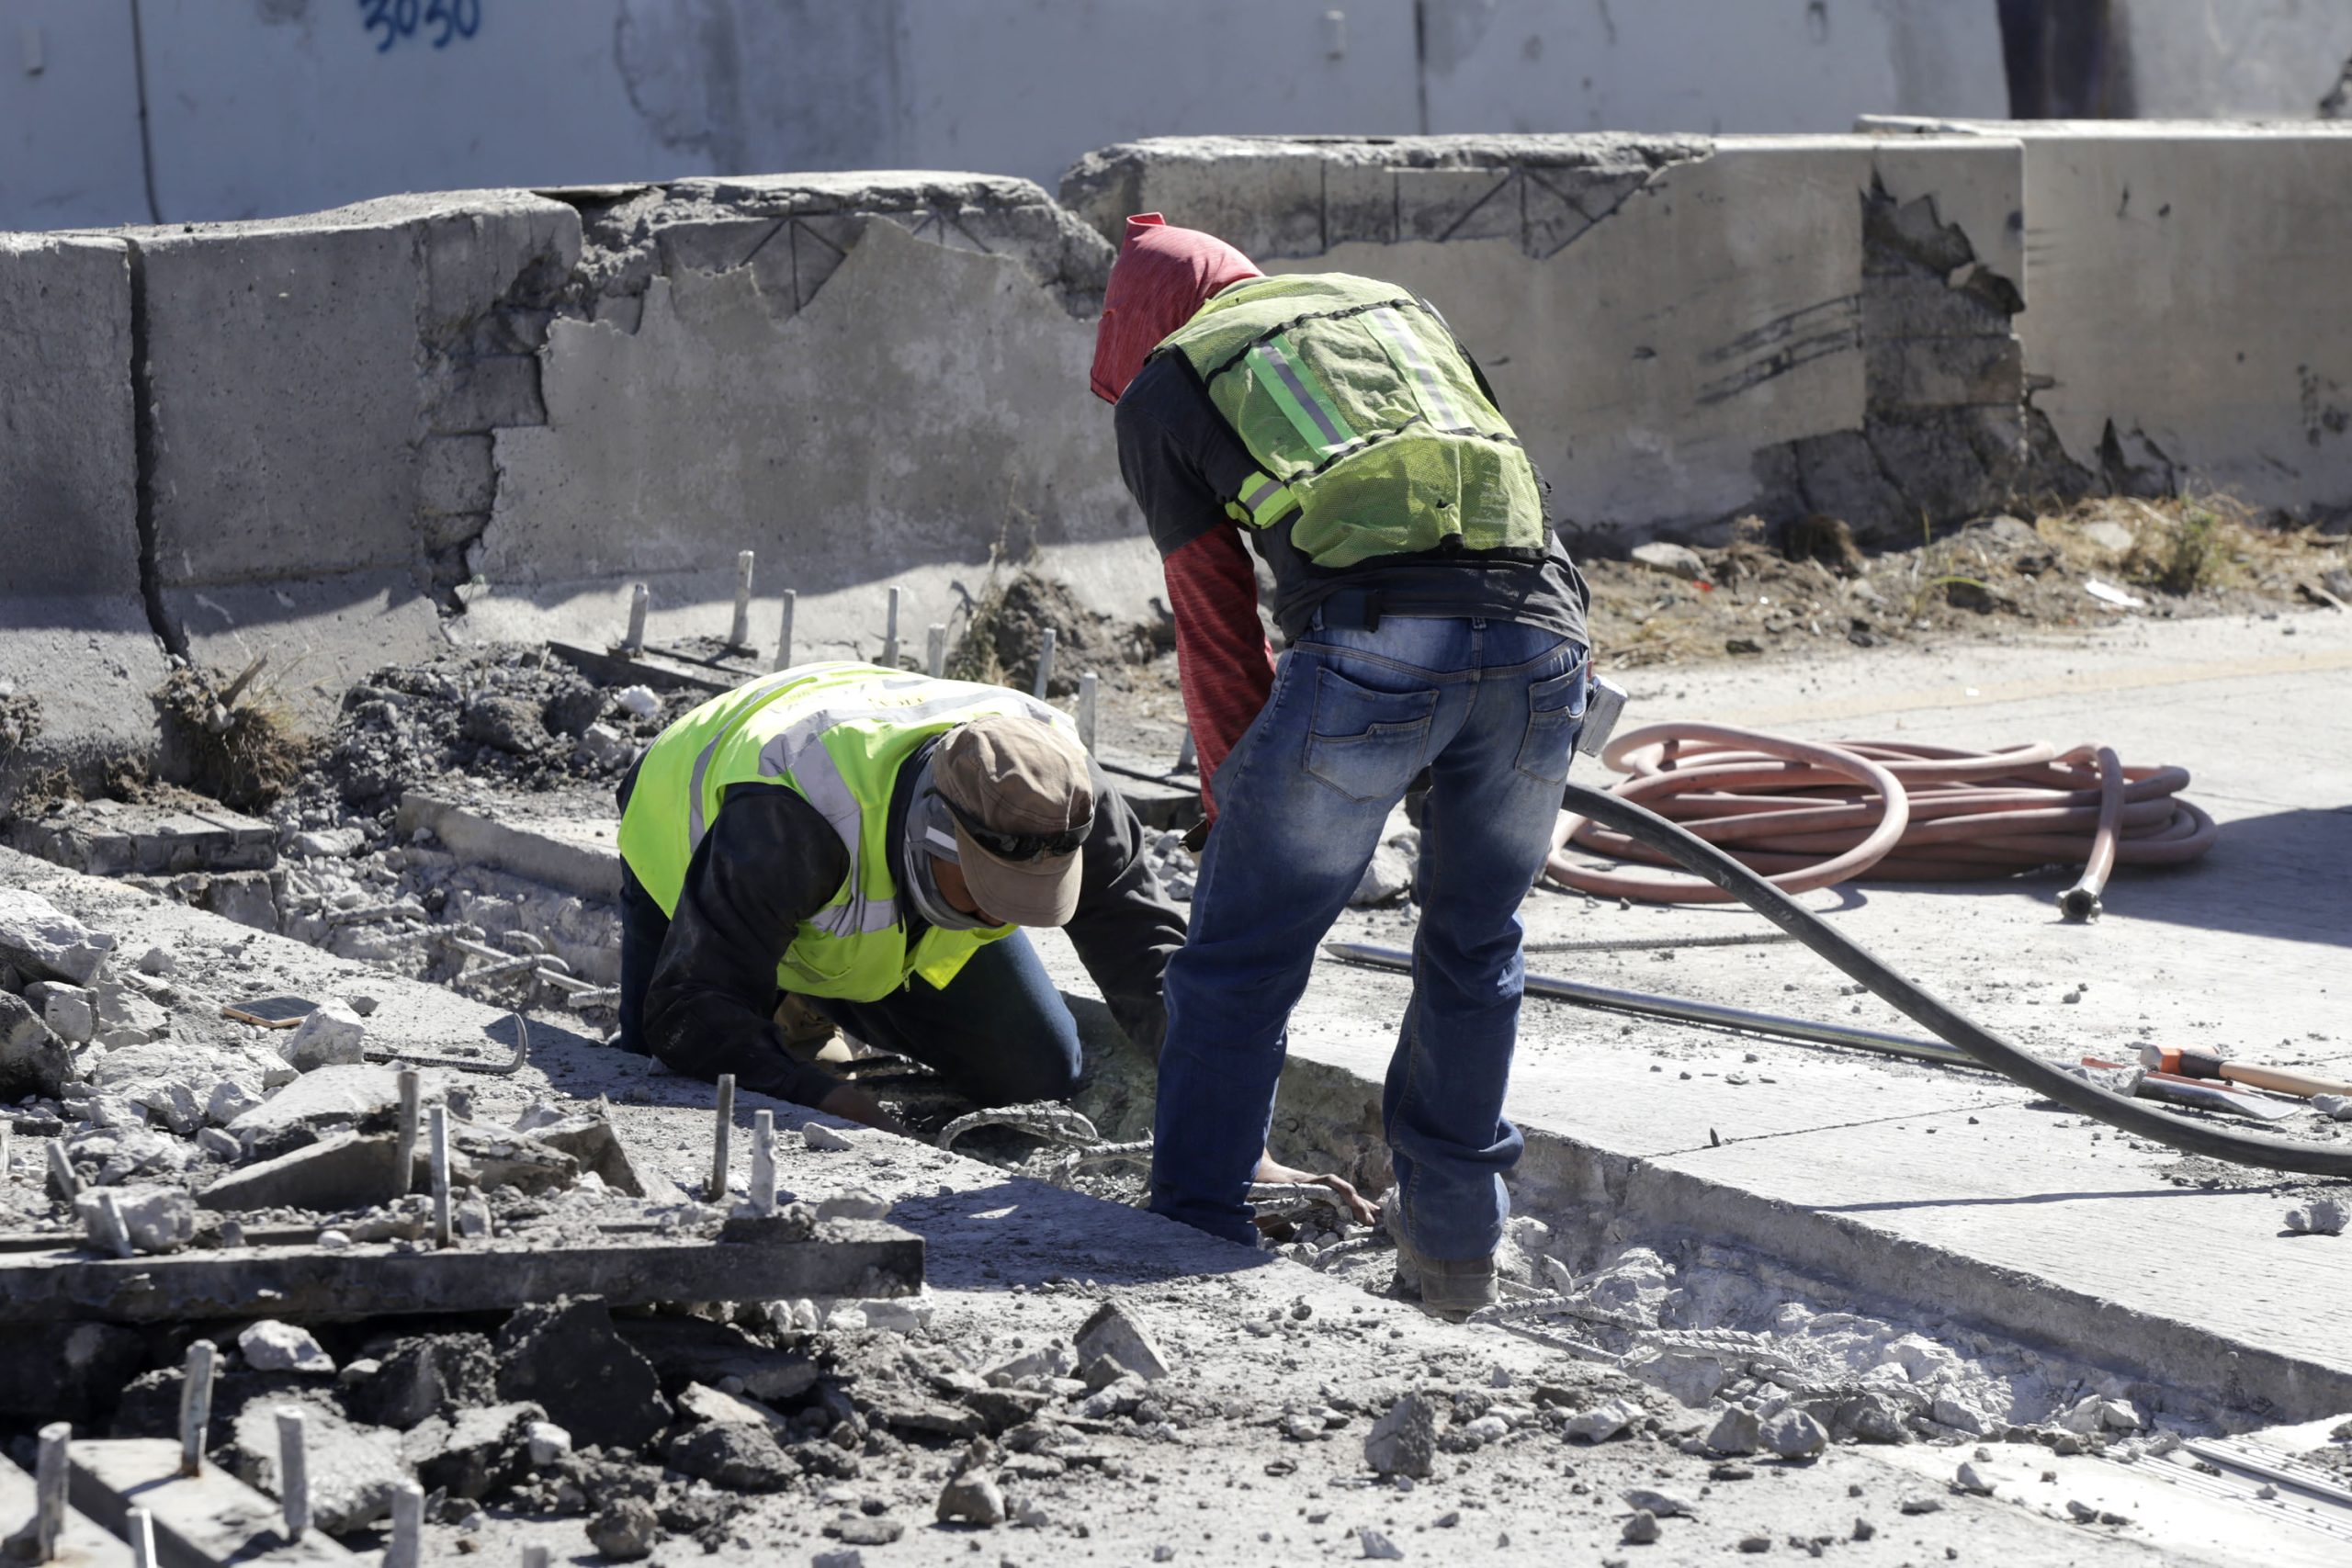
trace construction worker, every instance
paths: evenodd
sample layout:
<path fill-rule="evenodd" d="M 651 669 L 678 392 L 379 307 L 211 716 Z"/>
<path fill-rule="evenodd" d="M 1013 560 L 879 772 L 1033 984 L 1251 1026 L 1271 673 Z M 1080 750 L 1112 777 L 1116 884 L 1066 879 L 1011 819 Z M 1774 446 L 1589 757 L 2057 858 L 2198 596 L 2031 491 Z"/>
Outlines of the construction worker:
<path fill-rule="evenodd" d="M 1546 854 L 1587 694 L 1586 587 L 1548 525 L 1538 477 L 1478 369 L 1434 309 L 1405 288 L 1347 274 L 1267 276 L 1231 245 L 1149 214 L 1130 220 L 1099 327 L 1091 389 L 1114 403 L 1121 468 L 1162 557 L 1184 694 L 1212 811 L 1186 946 L 1168 965 L 1151 1203 L 1156 1211 L 1242 1243 L 1255 1242 L 1246 1183 L 1270 1119 L 1292 1009 L 1304 992 L 1317 944 L 1357 886 L 1391 811 L 1426 772 L 1414 987 L 1385 1086 L 1384 1123 L 1397 1178 L 1386 1221 L 1426 1309 L 1458 1316 L 1495 1299 L 1494 1259 L 1522 1138 L 1502 1113 L 1523 976 L 1517 910 Z M 1273 617 L 1290 646 L 1278 665 L 1261 630 L 1248 540 L 1273 574 Z"/>
<path fill-rule="evenodd" d="M 1153 1052 L 1165 1024 L 1159 981 L 1184 926 L 1143 855 L 1143 828 L 1081 748 L 1067 716 L 1010 688 L 932 679 L 854 662 L 795 667 L 713 698 L 682 717 L 655 740 L 621 784 L 624 930 L 619 1043 L 700 1078 L 733 1072 L 740 1086 L 879 1126 L 891 1123 L 872 1095 L 793 1056 L 775 1020 L 780 993 L 801 998 L 860 1040 L 936 1068 L 965 1096 L 985 1105 L 1068 1098 L 1081 1067 L 1078 1029 L 1019 926 L 1064 926 L 1125 1032 Z"/>
<path fill-rule="evenodd" d="M 667 728 L 620 785 L 623 938 L 619 1043 L 695 1077 L 733 1073 L 740 1086 L 892 1131 L 902 1131 L 871 1093 L 793 1056 L 775 1019 L 781 996 L 797 997 L 864 1042 L 938 1069 L 959 1092 L 983 1106 L 1069 1098 L 1082 1066 L 1077 1026 L 1020 926 L 1063 927 L 1127 1037 L 1156 1055 L 1165 1025 L 1160 980 L 1185 927 L 1144 856 L 1143 826 L 1079 743 L 1071 720 L 1046 704 L 1004 687 L 927 678 L 854 662 L 797 666 L 710 699 Z M 1372 1213 L 1345 1181 L 1281 1167 L 1261 1150 L 1258 1180 L 1322 1183 L 1367 1220 Z"/>

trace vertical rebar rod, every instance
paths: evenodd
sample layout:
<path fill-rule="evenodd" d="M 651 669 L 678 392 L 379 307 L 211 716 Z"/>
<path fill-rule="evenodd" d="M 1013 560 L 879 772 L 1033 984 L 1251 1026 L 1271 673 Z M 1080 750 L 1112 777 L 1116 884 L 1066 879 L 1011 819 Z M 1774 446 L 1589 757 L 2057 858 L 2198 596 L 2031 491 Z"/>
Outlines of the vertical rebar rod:
<path fill-rule="evenodd" d="M 0 1122 L 0 1188 L 5 1188 L 11 1179 L 13 1154 L 12 1144 L 14 1123 L 10 1122 Z"/>
<path fill-rule="evenodd" d="M 415 1068 L 401 1068 L 397 1075 L 399 1102 L 396 1145 L 396 1164 L 398 1190 L 403 1197 L 413 1190 L 413 1169 L 420 1134 L 421 1076 Z"/>
<path fill-rule="evenodd" d="M 1047 695 L 1057 639 L 1057 628 L 1048 626 L 1044 631 L 1032 694 L 1041 700 Z"/>
<path fill-rule="evenodd" d="M 429 1146 L 435 1245 L 442 1248 L 449 1247 L 452 1240 L 449 1153 L 447 1107 L 435 1105 L 430 1111 Z"/>
<path fill-rule="evenodd" d="M 44 1563 L 53 1560 L 66 1517 L 70 1473 L 68 1449 L 73 1430 L 69 1423 L 58 1422 L 42 1427 L 38 1433 L 38 1455 L 36 1466 L 36 1514 L 34 1522 L 36 1560 Z"/>
<path fill-rule="evenodd" d="M 300 1540 L 310 1529 L 311 1516 L 306 1447 L 307 1413 L 299 1406 L 280 1405 L 275 1411 L 279 1450 L 280 1500 L 287 1537 Z"/>
<path fill-rule="evenodd" d="M 771 1216 L 776 1208 L 775 1140 L 773 1111 L 761 1109 L 754 1116 L 750 1196 L 754 1213 Z"/>
<path fill-rule="evenodd" d="M 424 1492 L 421 1485 L 413 1481 L 401 1483 L 392 1494 L 390 1536 L 380 1568 L 422 1568 L 422 1534 Z"/>
<path fill-rule="evenodd" d="M 134 1255 L 135 1249 L 125 1221 L 122 1216 L 115 1195 L 112 1191 L 103 1190 L 97 1194 L 96 1202 L 102 1218 L 104 1245 L 119 1258 L 129 1258 Z"/>
<path fill-rule="evenodd" d="M 727 645 L 729 651 L 751 647 L 750 611 L 755 554 L 752 549 L 738 552 L 736 563 L 736 584 L 733 615 Z"/>
<path fill-rule="evenodd" d="M 624 652 L 632 656 L 642 653 L 645 644 L 647 619 L 650 602 L 650 590 L 645 582 L 632 584 L 628 626 L 622 647 Z"/>
<path fill-rule="evenodd" d="M 735 1074 L 723 1074 L 718 1078 L 712 1169 L 708 1190 L 709 1200 L 714 1203 L 722 1201 L 728 1193 L 730 1158 L 730 1139 L 736 1084 Z"/>
<path fill-rule="evenodd" d="M 1080 676 L 1078 702 L 1077 722 L 1081 744 L 1090 756 L 1096 751 L 1097 709 L 1099 682 L 1096 672 L 1089 671 Z"/>
<path fill-rule="evenodd" d="M 881 662 L 885 668 L 894 671 L 899 669 L 900 644 L 899 627 L 902 595 L 900 587 L 892 586 L 888 591 L 884 648 Z"/>
<path fill-rule="evenodd" d="M 786 588 L 781 594 L 780 624 L 778 647 L 774 668 L 779 671 L 788 668 L 792 664 L 797 599 L 797 591 Z"/>
<path fill-rule="evenodd" d="M 944 677 L 946 651 L 946 628 L 944 625 L 933 623 L 927 627 L 925 671 L 933 679 Z"/>
<path fill-rule="evenodd" d="M 191 1477 L 200 1474 L 210 1419 L 217 1348 L 211 1341 L 198 1339 L 190 1346 L 185 1367 L 180 1407 L 181 1475 Z"/>
<path fill-rule="evenodd" d="M 152 1516 L 148 1509 L 134 1507 L 128 1509 L 126 1517 L 126 1533 L 134 1568 L 157 1568 Z"/>
<path fill-rule="evenodd" d="M 80 1179 L 74 1169 L 62 1141 L 52 1141 L 48 1145 L 47 1153 L 51 1180 L 59 1190 L 62 1200 L 69 1203 L 83 1190 Z"/>

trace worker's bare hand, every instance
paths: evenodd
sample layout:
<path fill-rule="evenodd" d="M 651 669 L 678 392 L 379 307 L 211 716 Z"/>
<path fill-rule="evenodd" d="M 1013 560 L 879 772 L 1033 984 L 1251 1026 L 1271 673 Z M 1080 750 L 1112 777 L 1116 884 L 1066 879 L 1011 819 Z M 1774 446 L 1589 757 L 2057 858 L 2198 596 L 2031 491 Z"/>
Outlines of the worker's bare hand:
<path fill-rule="evenodd" d="M 1329 1189 L 1340 1200 L 1341 1204 L 1357 1224 L 1374 1225 L 1380 1222 L 1381 1211 L 1378 1205 L 1362 1196 L 1351 1183 L 1336 1174 L 1310 1172 L 1283 1165 L 1269 1151 L 1263 1153 L 1252 1177 L 1253 1181 L 1262 1183 L 1317 1185 Z"/>
<path fill-rule="evenodd" d="M 844 1083 L 829 1091 L 816 1107 L 823 1112 L 902 1136 L 911 1136 L 910 1131 L 887 1110 L 871 1091 L 856 1085 Z"/>

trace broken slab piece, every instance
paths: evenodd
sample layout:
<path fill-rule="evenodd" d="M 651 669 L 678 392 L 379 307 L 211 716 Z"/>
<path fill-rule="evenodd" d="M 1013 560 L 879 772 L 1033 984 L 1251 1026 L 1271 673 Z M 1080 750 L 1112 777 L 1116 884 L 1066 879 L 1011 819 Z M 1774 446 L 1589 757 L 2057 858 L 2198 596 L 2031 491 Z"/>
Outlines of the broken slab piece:
<path fill-rule="evenodd" d="M 600 1296 L 611 1305 L 910 1294 L 922 1289 L 924 1245 L 920 1235 L 873 1222 L 829 1222 L 804 1240 L 743 1243 L 658 1233 L 605 1233 L 553 1239 L 542 1232 L 503 1235 L 427 1255 L 380 1242 L 330 1248 L 313 1245 L 266 1245 L 131 1259 L 102 1259 L 54 1246 L 0 1251 L 0 1323 L 83 1321 L 148 1323 L 250 1318 L 256 1300 L 289 1320 L 329 1321 L 405 1314 L 499 1311 L 567 1296 Z"/>
<path fill-rule="evenodd" d="M 1162 1351 L 1145 1325 L 1122 1303 L 1105 1302 L 1085 1321 L 1072 1340 L 1081 1367 L 1101 1358 L 1113 1358 L 1129 1371 L 1151 1382 L 1167 1376 L 1170 1369 Z"/>
<path fill-rule="evenodd" d="M 41 896 L 22 888 L 0 886 L 0 964 L 6 964 L 30 976 L 87 986 L 98 976 L 118 942 L 112 934 L 96 932 Z"/>
<path fill-rule="evenodd" d="M 295 1541 L 286 1538 L 278 1503 L 225 1472 L 209 1465 L 194 1477 L 179 1474 L 179 1443 L 164 1438 L 87 1440 L 70 1444 L 73 1505 L 109 1531 L 124 1529 L 130 1506 L 141 1506 L 150 1514 L 162 1560 L 168 1563 L 237 1563 L 240 1568 L 322 1568 L 330 1564 L 356 1564 L 363 1561 L 315 1529 Z"/>
<path fill-rule="evenodd" d="M 283 1207 L 324 1213 L 372 1207 L 396 1200 L 409 1190 L 399 1167 L 397 1134 L 345 1133 L 231 1172 L 198 1193 L 197 1202 L 207 1211 L 237 1212 Z"/>

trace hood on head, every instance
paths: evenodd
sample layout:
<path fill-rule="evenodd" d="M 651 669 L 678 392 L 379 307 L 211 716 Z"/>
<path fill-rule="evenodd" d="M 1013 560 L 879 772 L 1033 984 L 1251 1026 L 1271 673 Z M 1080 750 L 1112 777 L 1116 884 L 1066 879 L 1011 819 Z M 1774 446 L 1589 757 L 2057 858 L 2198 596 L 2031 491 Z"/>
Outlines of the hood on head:
<path fill-rule="evenodd" d="M 1217 291 L 1238 281 L 1264 275 L 1249 258 L 1231 245 L 1204 231 L 1170 226 L 1157 212 L 1129 218 L 1125 242 L 1109 276 L 1091 375 L 1091 390 L 1106 401 L 1115 402 L 1141 369 L 1152 348 L 1182 325 Z"/>

